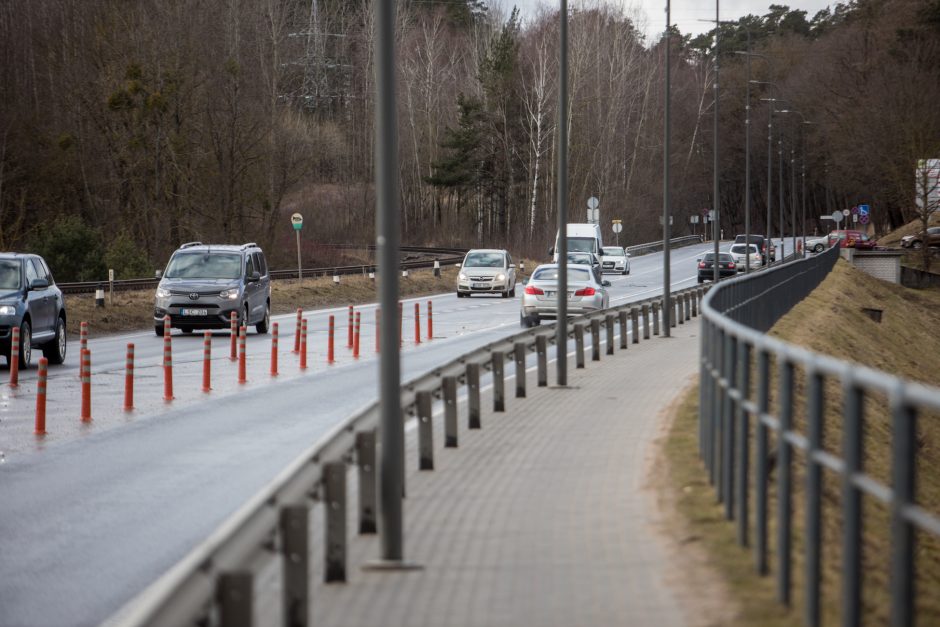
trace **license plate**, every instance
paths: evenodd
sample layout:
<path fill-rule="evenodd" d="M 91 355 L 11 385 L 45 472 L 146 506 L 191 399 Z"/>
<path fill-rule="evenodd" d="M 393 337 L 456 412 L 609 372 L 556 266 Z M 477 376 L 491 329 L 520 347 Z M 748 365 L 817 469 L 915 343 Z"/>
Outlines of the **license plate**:
<path fill-rule="evenodd" d="M 208 316 L 208 309 L 202 309 L 182 308 L 179 313 L 183 316 Z"/>
<path fill-rule="evenodd" d="M 472 288 L 477 289 L 485 289 L 489 287 L 489 284 L 485 283 L 472 283 Z"/>
<path fill-rule="evenodd" d="M 553 291 L 545 291 L 545 296 L 548 297 L 553 297 L 555 296 L 555 292 Z"/>

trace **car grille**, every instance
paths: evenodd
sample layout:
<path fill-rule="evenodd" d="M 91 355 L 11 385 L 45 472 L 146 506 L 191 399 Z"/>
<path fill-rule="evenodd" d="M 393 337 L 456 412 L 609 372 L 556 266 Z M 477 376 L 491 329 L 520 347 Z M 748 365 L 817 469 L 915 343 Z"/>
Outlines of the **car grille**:
<path fill-rule="evenodd" d="M 603 265 L 604 268 L 613 268 L 615 264 L 613 263 L 615 262 L 604 262 Z"/>
<path fill-rule="evenodd" d="M 207 309 L 214 316 L 214 312 L 219 309 L 219 305 L 212 303 L 205 303 L 197 301 L 186 301 L 184 302 L 174 302 L 170 304 L 170 308 L 192 308 Z"/>
<path fill-rule="evenodd" d="M 494 277 L 490 276 L 469 276 L 470 280 L 476 282 L 489 282 L 493 281 Z"/>
<path fill-rule="evenodd" d="M 218 296 L 222 289 L 206 290 L 178 290 L 174 289 L 169 291 L 172 296 L 184 296 L 188 297 L 190 294 L 195 293 L 199 295 L 199 297 L 214 296 Z"/>

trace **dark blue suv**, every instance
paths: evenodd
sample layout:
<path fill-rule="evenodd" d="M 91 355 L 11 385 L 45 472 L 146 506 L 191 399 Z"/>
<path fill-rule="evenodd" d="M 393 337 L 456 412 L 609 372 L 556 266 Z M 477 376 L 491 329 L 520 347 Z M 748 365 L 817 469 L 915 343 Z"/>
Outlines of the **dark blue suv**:
<path fill-rule="evenodd" d="M 62 364 L 66 354 L 66 313 L 63 295 L 56 285 L 45 261 L 38 255 L 14 253 L 0 253 L 0 350 L 10 364 L 11 360 L 12 338 L 12 327 L 20 328 L 19 366 L 22 370 L 30 366 L 33 347 L 42 349 L 44 356 L 53 364 Z"/>

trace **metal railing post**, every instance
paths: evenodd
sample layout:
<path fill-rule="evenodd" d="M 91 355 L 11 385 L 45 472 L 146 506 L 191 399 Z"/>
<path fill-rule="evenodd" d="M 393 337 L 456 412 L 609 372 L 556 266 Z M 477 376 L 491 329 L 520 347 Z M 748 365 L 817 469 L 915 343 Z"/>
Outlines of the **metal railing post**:
<path fill-rule="evenodd" d="M 750 449 L 750 415 L 745 406 L 750 398 L 750 382 L 751 348 L 745 340 L 739 340 L 737 348 L 737 365 L 738 388 L 741 400 L 737 408 L 737 479 L 735 483 L 736 490 L 737 538 L 740 545 L 748 546 L 748 528 L 749 520 L 748 501 L 749 479 Z"/>
<path fill-rule="evenodd" d="M 596 318 L 590 320 L 592 345 L 592 361 L 600 361 L 601 357 L 600 344 L 600 320 Z"/>
<path fill-rule="evenodd" d="M 324 510 L 325 538 L 324 565 L 324 582 L 346 582 L 346 553 L 347 549 L 346 534 L 346 466 L 344 461 L 327 463 L 323 465 Z"/>
<path fill-rule="evenodd" d="M 434 470 L 433 438 L 432 401 L 432 394 L 428 391 L 418 391 L 415 398 L 415 403 L 418 425 L 419 470 Z"/>
<path fill-rule="evenodd" d="M 505 412 L 505 390 L 504 367 L 504 352 L 495 350 L 492 354 L 492 371 L 494 395 L 493 399 L 494 403 L 494 412 Z"/>
<path fill-rule="evenodd" d="M 466 366 L 466 380 L 468 400 L 468 429 L 481 429 L 481 424 L 480 378 L 480 365 L 477 363 L 468 363 Z"/>
<path fill-rule="evenodd" d="M 620 330 L 620 348 L 626 350 L 628 347 L 627 315 L 628 317 L 626 310 L 620 310 L 618 313 L 618 319 Z"/>
<path fill-rule="evenodd" d="M 806 454 L 806 500 L 805 523 L 805 604 L 804 624 L 814 627 L 820 624 L 821 530 L 822 496 L 822 467 L 815 459 L 815 452 L 823 450 L 824 420 L 824 377 L 812 368 L 807 373 L 807 425 L 808 447 Z"/>
<path fill-rule="evenodd" d="M 777 356 L 780 395 L 778 400 L 779 412 L 779 431 L 777 435 L 777 551 L 778 570 L 777 577 L 777 597 L 779 602 L 787 606 L 791 603 L 792 498 L 791 481 L 792 477 L 791 448 L 787 438 L 792 428 L 793 416 L 793 390 L 794 364 L 781 355 Z"/>
<path fill-rule="evenodd" d="M 660 334 L 660 329 L 659 312 L 660 308 L 659 301 L 654 301 L 652 304 L 653 331 L 654 336 Z"/>
<path fill-rule="evenodd" d="M 356 437 L 356 458 L 358 469 L 358 476 L 357 480 L 359 504 L 359 534 L 375 534 L 377 530 L 377 524 L 376 513 L 377 509 L 376 492 L 377 485 L 375 472 L 376 466 L 376 434 L 374 430 L 357 432 Z"/>
<path fill-rule="evenodd" d="M 639 328 L 639 312 L 636 307 L 632 307 L 630 311 L 632 334 L 632 343 L 638 344 L 640 339 Z"/>
<path fill-rule="evenodd" d="M 576 352 L 576 368 L 584 368 L 585 364 L 584 345 L 584 324 L 579 322 L 574 324 L 574 333 Z"/>
<path fill-rule="evenodd" d="M 543 335 L 540 335 L 535 338 L 536 343 L 537 363 L 537 387 L 547 387 L 547 337 Z"/>
<path fill-rule="evenodd" d="M 737 408 L 739 404 L 734 401 L 732 393 L 735 389 L 737 381 L 737 337 L 726 333 L 724 345 L 724 369 L 725 377 L 724 425 L 725 431 L 723 468 L 724 492 L 724 512 L 726 520 L 733 520 L 734 513 L 735 451 L 735 434 L 737 430 Z"/>
<path fill-rule="evenodd" d="M 309 511 L 306 505 L 288 505 L 280 509 L 280 533 L 282 540 L 281 550 L 282 556 L 282 612 L 285 624 L 300 627 L 308 625 L 309 607 Z"/>
<path fill-rule="evenodd" d="M 650 339 L 650 309 L 649 304 L 645 303 L 642 306 L 642 315 L 644 324 L 643 333 L 643 339 L 646 340 Z"/>
<path fill-rule="evenodd" d="M 457 380 L 455 376 L 444 376 L 442 382 L 442 392 L 445 414 L 445 448 L 456 448 L 458 444 L 457 390 Z"/>
<path fill-rule="evenodd" d="M 764 575 L 768 573 L 767 544 L 768 527 L 767 520 L 769 471 L 768 446 L 768 428 L 763 420 L 769 408 L 770 365 L 768 353 L 764 348 L 758 351 L 757 392 L 757 407 L 758 413 L 756 417 L 755 468 L 756 472 L 755 485 L 755 564 L 759 574 Z"/>
<path fill-rule="evenodd" d="M 219 605 L 220 623 L 222 627 L 250 627 L 253 623 L 253 602 L 254 596 L 252 572 L 227 572 L 219 575 L 217 582 L 217 597 Z"/>
<path fill-rule="evenodd" d="M 917 411 L 902 401 L 903 387 L 899 385 L 891 397 L 893 445 L 892 456 L 892 497 L 890 507 L 891 518 L 890 617 L 891 625 L 898 627 L 915 624 L 915 529 L 905 515 L 905 509 L 916 500 Z"/>
<path fill-rule="evenodd" d="M 843 626 L 858 626 L 861 621 L 860 611 L 861 593 L 861 568 L 862 492 L 853 482 L 862 469 L 863 451 L 862 431 L 863 401 L 863 392 L 855 383 L 849 371 L 844 375 L 843 426 L 843 449 L 844 471 L 842 479 L 843 528 L 842 605 Z"/>
<path fill-rule="evenodd" d="M 516 390 L 515 394 L 516 398 L 526 398 L 526 346 L 524 342 L 516 342 L 514 346 L 515 370 Z"/>
<path fill-rule="evenodd" d="M 606 336 L 606 355 L 613 355 L 615 350 L 614 331 L 614 320 L 615 316 L 612 314 L 608 314 L 605 316 Z"/>

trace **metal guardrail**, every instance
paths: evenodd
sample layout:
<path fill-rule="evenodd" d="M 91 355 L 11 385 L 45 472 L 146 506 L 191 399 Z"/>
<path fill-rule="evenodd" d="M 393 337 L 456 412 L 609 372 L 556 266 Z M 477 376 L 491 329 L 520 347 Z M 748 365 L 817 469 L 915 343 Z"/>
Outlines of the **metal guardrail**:
<path fill-rule="evenodd" d="M 310 563 L 309 516 L 316 503 L 324 504 L 325 553 L 324 581 L 346 581 L 346 485 L 349 466 L 356 466 L 359 534 L 377 533 L 376 448 L 379 407 L 376 401 L 342 423 L 304 453 L 171 570 L 104 624 L 111 626 L 251 626 L 256 619 L 265 625 L 276 624 L 277 618 L 255 616 L 255 607 L 281 608 L 280 623 L 297 627 L 309 624 Z M 505 362 L 515 362 L 515 397 L 526 397 L 526 358 L 529 353 L 537 354 L 537 386 L 548 385 L 548 346 L 555 344 L 556 330 L 552 324 L 524 331 L 465 354 L 405 384 L 401 394 L 403 412 L 418 420 L 418 467 L 423 470 L 434 468 L 432 403 L 436 399 L 443 401 L 445 446 L 456 446 L 458 436 L 457 397 L 459 385 L 466 385 L 468 429 L 480 428 L 480 371 L 493 373 L 493 411 L 505 411 Z M 585 366 L 585 332 L 591 334 L 591 361 L 601 360 L 601 334 L 605 334 L 607 355 L 615 352 L 615 325 L 619 325 L 619 345 L 622 350 L 641 341 L 641 319 L 643 340 L 660 333 L 662 298 L 653 298 L 574 318 L 568 338 L 575 339 L 575 362 L 578 369 Z M 255 603 L 255 577 L 274 560 L 280 562 L 282 579 L 280 603 Z M 696 317 L 706 288 L 699 286 L 673 293 L 672 327 Z"/>
<path fill-rule="evenodd" d="M 632 255 L 641 255 L 653 252 L 658 252 L 663 250 L 663 239 L 658 241 L 642 244 L 626 247 L 626 251 Z M 670 239 L 670 248 L 676 248 L 681 247 L 697 243 L 701 243 L 703 240 L 702 236 L 695 235 L 693 236 L 686 236 Z"/>
<path fill-rule="evenodd" d="M 736 519 L 738 544 L 749 545 L 750 519 L 754 513 L 754 549 L 758 573 L 768 574 L 768 501 L 770 466 L 776 473 L 776 589 L 779 602 L 790 605 L 793 550 L 793 454 L 798 450 L 805 462 L 804 597 L 804 623 L 818 626 L 821 612 L 822 474 L 825 469 L 839 476 L 842 484 L 841 611 L 843 625 L 857 625 L 861 622 L 862 594 L 862 502 L 865 496 L 885 505 L 890 513 L 890 624 L 900 627 L 915 623 L 915 533 L 922 532 L 940 537 L 940 519 L 915 502 L 915 473 L 919 449 L 916 438 L 918 415 L 940 411 L 940 390 L 901 379 L 893 375 L 811 352 L 762 333 L 823 281 L 840 254 L 837 246 L 819 255 L 720 283 L 703 301 L 699 426 L 700 453 L 728 520 Z M 890 487 L 863 470 L 863 438 L 866 399 L 887 398 L 891 419 Z M 826 450 L 823 445 L 826 382 L 836 381 L 842 386 L 842 458 Z M 806 433 L 795 426 L 795 368 L 806 373 Z M 771 414 L 771 361 L 779 385 L 775 400 L 776 414 Z M 769 450 L 769 433 L 775 433 L 775 452 Z"/>
<path fill-rule="evenodd" d="M 407 247 L 401 247 L 403 259 L 400 263 L 400 270 L 428 268 L 433 267 L 435 261 L 444 264 L 461 262 L 468 249 L 454 248 Z M 376 270 L 376 264 L 326 267 L 302 268 L 303 277 L 310 278 L 338 275 L 363 275 Z M 155 289 L 160 282 L 159 278 L 139 278 L 113 281 L 115 291 L 145 289 Z M 58 287 L 66 294 L 89 293 L 108 285 L 108 281 L 87 281 L 83 282 L 75 282 L 57 283 Z M 285 270 L 269 270 L 271 280 L 298 278 L 298 269 L 289 269 Z M 436 255 L 437 259 L 408 260 L 407 254 L 417 254 Z M 338 245 L 334 248 L 374 250 L 374 245 L 366 246 Z"/>

